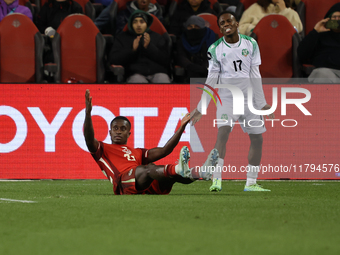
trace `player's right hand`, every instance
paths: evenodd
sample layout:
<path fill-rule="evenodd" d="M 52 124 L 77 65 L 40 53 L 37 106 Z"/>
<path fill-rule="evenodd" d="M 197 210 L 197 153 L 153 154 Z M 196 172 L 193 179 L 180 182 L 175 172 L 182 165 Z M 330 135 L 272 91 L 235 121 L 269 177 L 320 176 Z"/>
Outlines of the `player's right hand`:
<path fill-rule="evenodd" d="M 91 90 L 87 89 L 85 95 L 86 110 L 86 114 L 90 114 L 92 110 L 92 97 L 90 95 L 90 91 Z"/>
<path fill-rule="evenodd" d="M 202 115 L 196 108 L 190 115 L 191 117 L 191 125 L 193 126 L 201 119 Z"/>

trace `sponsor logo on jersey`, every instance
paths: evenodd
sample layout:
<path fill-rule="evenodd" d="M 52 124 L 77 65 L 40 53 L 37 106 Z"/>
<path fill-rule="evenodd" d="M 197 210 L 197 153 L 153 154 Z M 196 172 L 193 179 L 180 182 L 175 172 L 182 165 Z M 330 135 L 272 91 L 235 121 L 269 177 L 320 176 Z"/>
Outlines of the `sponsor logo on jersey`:
<path fill-rule="evenodd" d="M 128 174 L 128 176 L 132 176 L 131 175 L 133 171 L 133 169 L 131 169 Z"/>
<path fill-rule="evenodd" d="M 247 57 L 247 56 L 249 53 L 250 52 L 246 49 L 243 49 L 242 51 L 242 55 L 246 57 Z"/>

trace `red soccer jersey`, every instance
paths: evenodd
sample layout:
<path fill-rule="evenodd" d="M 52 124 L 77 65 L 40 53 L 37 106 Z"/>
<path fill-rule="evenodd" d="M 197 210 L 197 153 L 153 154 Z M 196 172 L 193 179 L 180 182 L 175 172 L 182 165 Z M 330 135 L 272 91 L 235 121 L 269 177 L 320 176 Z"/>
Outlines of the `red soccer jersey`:
<path fill-rule="evenodd" d="M 107 144 L 99 141 L 99 146 L 96 152 L 91 154 L 101 169 L 104 174 L 110 181 L 114 185 L 114 194 L 119 194 L 119 190 L 120 178 L 121 174 L 132 169 L 136 168 L 137 166 L 144 165 L 148 164 L 148 149 L 132 148 L 126 145 L 114 144 Z"/>

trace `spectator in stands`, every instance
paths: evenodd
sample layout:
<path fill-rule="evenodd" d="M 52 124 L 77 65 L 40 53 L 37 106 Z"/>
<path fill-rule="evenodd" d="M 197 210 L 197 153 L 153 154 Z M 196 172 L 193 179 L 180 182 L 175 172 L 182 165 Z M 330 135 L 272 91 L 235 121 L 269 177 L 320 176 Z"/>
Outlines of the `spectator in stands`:
<path fill-rule="evenodd" d="M 309 82 L 320 83 L 324 82 L 327 83 L 336 83 L 340 82 L 340 26 L 336 29 L 327 29 L 326 26 L 327 21 L 332 20 L 340 22 L 340 2 L 331 7 L 325 16 L 325 18 L 316 23 L 314 28 L 300 43 L 298 49 L 298 55 L 302 63 L 314 65 L 316 67 L 308 77 Z"/>
<path fill-rule="evenodd" d="M 170 59 L 170 54 L 166 40 L 159 34 L 149 29 L 153 21 L 153 17 L 146 12 L 140 10 L 136 10 L 129 19 L 128 24 L 128 31 L 119 34 L 115 39 L 109 58 L 110 64 L 121 65 L 125 68 L 127 76 L 127 83 L 170 83 L 170 79 L 167 73 Z"/>
<path fill-rule="evenodd" d="M 240 20 L 239 25 L 239 33 L 244 34 L 249 36 L 255 27 L 261 19 L 265 16 L 269 14 L 280 14 L 286 17 L 296 29 L 298 33 L 301 33 L 303 29 L 302 23 L 298 14 L 296 11 L 290 8 L 290 0 L 258 0 L 257 3 L 252 4 L 249 8 L 245 10 Z"/>
<path fill-rule="evenodd" d="M 20 13 L 25 15 L 31 19 L 32 21 L 32 14 L 29 8 L 25 6 L 19 5 L 19 1 L 17 0 L 0 0 L 0 21 L 7 15 L 13 13 Z"/>
<path fill-rule="evenodd" d="M 116 19 L 116 27 L 115 32 L 113 31 L 110 33 L 115 34 L 113 33 L 118 34 L 122 32 L 124 27 L 128 22 L 129 18 L 134 11 L 137 10 L 141 10 L 149 13 L 155 15 L 162 23 L 163 21 L 162 11 L 161 8 L 158 8 L 157 5 L 150 3 L 150 0 L 136 0 L 134 1 L 128 2 L 126 5 L 126 9 L 119 12 Z M 106 27 L 110 26 L 109 22 L 110 20 L 110 6 L 107 6 L 96 19 L 95 21 L 95 25 L 97 26 L 100 31 L 106 31 L 110 30 Z"/>
<path fill-rule="evenodd" d="M 98 3 L 103 5 L 103 7 L 106 7 L 110 5 L 114 0 L 94 0 L 94 3 Z"/>
<path fill-rule="evenodd" d="M 184 68 L 186 71 L 186 75 L 184 81 L 186 83 L 190 82 L 190 78 L 203 77 L 207 77 L 208 71 L 208 66 L 207 51 L 211 44 L 212 44 L 218 39 L 216 34 L 209 28 L 205 26 L 205 20 L 198 16 L 193 15 L 185 22 L 184 26 L 185 28 L 180 40 L 178 41 L 177 46 L 177 64 Z"/>
<path fill-rule="evenodd" d="M 210 2 L 207 0 L 183 0 L 176 11 L 174 13 L 170 20 L 170 24 L 168 32 L 177 36 L 178 38 L 182 33 L 184 28 L 183 27 L 184 24 L 190 16 L 195 15 L 197 15 L 203 13 L 210 13 L 216 15 L 215 11 L 210 8 Z"/>
<path fill-rule="evenodd" d="M 51 30 L 51 28 L 55 30 L 59 27 L 64 18 L 71 14 L 78 13 L 83 13 L 83 10 L 80 4 L 72 0 L 48 0 L 42 7 L 37 17 L 37 26 L 40 32 L 44 34 Z"/>

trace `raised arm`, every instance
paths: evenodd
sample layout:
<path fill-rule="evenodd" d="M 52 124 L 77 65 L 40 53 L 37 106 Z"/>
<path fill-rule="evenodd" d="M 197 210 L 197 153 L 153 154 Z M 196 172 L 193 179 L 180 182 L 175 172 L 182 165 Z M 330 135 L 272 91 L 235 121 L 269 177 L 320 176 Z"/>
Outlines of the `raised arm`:
<path fill-rule="evenodd" d="M 184 131 L 187 124 L 189 123 L 190 119 L 190 113 L 189 113 L 185 115 L 181 121 L 181 125 L 180 127 L 164 146 L 165 147 L 157 147 L 149 150 L 148 155 L 148 160 L 150 163 L 158 160 L 165 157 L 171 153 L 178 143 L 180 139 L 182 134 Z"/>
<path fill-rule="evenodd" d="M 84 124 L 84 135 L 87 147 L 90 152 L 96 152 L 98 148 L 99 144 L 99 143 L 95 137 L 94 136 L 94 132 L 91 115 L 92 107 L 92 97 L 90 96 L 90 92 L 87 88 L 85 95 L 86 111 L 86 112 Z"/>

